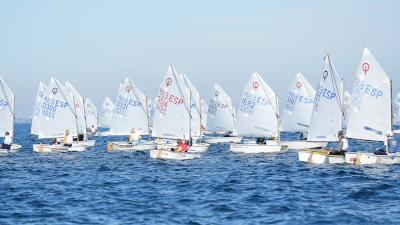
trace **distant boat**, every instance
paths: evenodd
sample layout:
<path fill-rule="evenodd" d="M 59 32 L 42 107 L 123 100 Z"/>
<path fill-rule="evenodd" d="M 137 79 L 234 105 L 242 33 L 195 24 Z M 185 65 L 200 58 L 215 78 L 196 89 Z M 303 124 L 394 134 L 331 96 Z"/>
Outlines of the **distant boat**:
<path fill-rule="evenodd" d="M 89 130 L 94 126 L 94 127 L 97 131 L 98 125 L 98 120 L 97 109 L 92 100 L 88 98 L 84 98 L 84 109 L 86 121 L 86 129 Z"/>
<path fill-rule="evenodd" d="M 122 83 L 118 91 L 115 103 L 115 107 L 111 122 L 109 135 L 125 135 L 127 136 L 131 134 L 131 130 L 134 129 L 142 135 L 150 135 L 150 115 L 149 115 L 147 98 L 139 88 L 134 84 L 130 78 L 126 78 Z M 127 141 L 116 141 L 107 143 L 107 149 L 110 151 L 114 150 L 125 151 L 149 150 L 156 148 L 156 143 L 149 141 L 143 141 L 140 143 L 134 144 Z"/>
<path fill-rule="evenodd" d="M 37 115 L 38 123 L 39 126 L 32 131 L 32 132 L 37 134 L 39 139 L 58 138 L 64 136 L 66 130 L 68 130 L 73 137 L 78 135 L 78 123 L 76 114 L 76 110 L 74 106 L 74 97 L 56 78 L 52 77 L 48 85 L 46 90 L 42 90 L 43 94 L 41 97 L 36 99 L 35 107 L 38 103 L 41 106 L 40 111 Z M 61 144 L 57 145 L 43 144 L 33 144 L 33 152 L 44 153 L 78 151 L 84 151 L 87 147 L 81 144 L 73 143 L 71 147 L 64 146 Z"/>
<path fill-rule="evenodd" d="M 12 139 L 13 141 L 15 133 L 14 131 L 15 115 L 15 96 L 2 77 L 0 77 L 0 137 L 5 137 L 5 133 L 8 132 Z M 11 143 L 11 147 L 9 150 L 0 148 L 0 153 L 2 154 L 13 153 L 17 151 L 22 148 L 22 146 L 17 144 Z"/>
<path fill-rule="evenodd" d="M 307 134 L 309 129 L 313 108 L 314 99 L 316 93 L 314 89 L 305 78 L 302 74 L 298 73 L 294 78 L 289 87 L 287 96 L 286 96 L 282 112 L 281 119 L 281 124 L 280 131 L 295 132 L 299 132 L 302 134 Z M 281 141 L 280 143 L 287 146 L 291 149 L 320 148 L 325 147 L 329 142 L 323 141 L 292 140 L 294 141 Z"/>
<path fill-rule="evenodd" d="M 343 81 L 337 72 L 328 54 L 324 58 L 324 65 L 319 83 L 317 88 L 307 140 L 311 142 L 315 141 L 318 142 L 338 142 L 338 133 L 342 130 L 342 126 L 344 114 L 343 107 L 343 98 L 344 88 Z M 344 163 L 344 157 L 341 155 L 329 155 L 330 150 L 322 150 L 306 149 L 298 152 L 299 160 L 306 162 L 319 164 L 328 163 Z"/>
<path fill-rule="evenodd" d="M 41 109 L 44 96 L 47 91 L 47 86 L 41 81 L 40 80 L 37 92 L 35 97 L 35 101 L 32 115 L 31 130 L 31 134 L 39 136 L 40 118 L 42 110 L 43 109 Z"/>
<path fill-rule="evenodd" d="M 267 139 L 272 138 L 275 140 L 266 140 L 267 144 L 251 143 L 238 143 L 240 144 L 232 143 L 230 145 L 230 151 L 242 153 L 269 153 L 280 152 L 288 147 L 280 144 L 279 129 L 280 118 L 279 111 L 278 97 L 276 94 L 258 73 L 253 73 L 244 88 L 240 102 L 240 105 L 238 109 L 237 120 L 237 131 L 239 136 L 244 137 L 251 137 L 255 138 L 260 137 Z"/>
<path fill-rule="evenodd" d="M 160 86 L 156 104 L 157 104 L 154 115 L 153 129 L 152 136 L 158 138 L 168 139 L 172 141 L 175 140 L 191 140 L 191 122 L 192 118 L 191 113 L 191 93 L 190 89 L 186 87 L 184 79 L 175 70 L 172 65 L 170 65 Z M 168 144 L 167 147 L 160 146 L 162 147 L 160 149 L 150 150 L 150 158 L 182 160 L 199 158 L 201 154 L 195 153 L 183 152 L 183 153 L 171 151 Z"/>
<path fill-rule="evenodd" d="M 352 95 L 353 99 L 348 123 L 346 136 L 350 138 L 383 142 L 386 138 L 386 134 L 392 130 L 392 84 L 390 79 L 369 50 L 366 47 L 363 52 L 362 58 L 357 68 L 356 73 L 357 80 L 354 83 Z M 395 164 L 400 163 L 400 156 L 394 152 L 387 155 L 377 155 L 360 151 L 355 152 L 348 152 L 345 157 L 346 163 L 359 165 L 366 164 Z"/>
<path fill-rule="evenodd" d="M 229 96 L 222 88 L 219 84 L 215 84 L 213 94 L 209 101 L 208 107 L 207 122 L 207 134 L 226 134 L 223 136 L 209 136 L 205 138 L 205 143 L 239 143 L 242 139 L 241 137 L 237 137 L 235 126 L 236 126 L 236 111 Z"/>

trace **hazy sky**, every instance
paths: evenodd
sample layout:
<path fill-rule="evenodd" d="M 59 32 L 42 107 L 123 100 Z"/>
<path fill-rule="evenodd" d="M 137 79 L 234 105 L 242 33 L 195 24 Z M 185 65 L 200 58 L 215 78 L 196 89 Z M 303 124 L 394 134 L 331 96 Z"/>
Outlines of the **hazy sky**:
<path fill-rule="evenodd" d="M 17 117 L 27 117 L 31 115 L 35 93 L 40 79 L 47 83 L 52 74 L 64 81 L 69 80 L 85 96 L 89 97 L 99 106 L 106 96 L 115 97 L 120 80 L 128 76 L 151 98 L 157 95 L 158 87 L 169 64 L 173 64 L 179 72 L 185 72 L 206 99 L 211 95 L 214 82 L 218 82 L 232 97 L 237 107 L 243 87 L 253 71 L 258 71 L 270 85 L 283 98 L 290 81 L 297 72 L 301 72 L 315 87 L 322 68 L 323 50 L 329 52 L 338 71 L 351 87 L 352 76 L 361 56 L 363 46 L 367 45 L 393 81 L 393 91 L 398 92 L 400 88 L 400 65 L 398 52 L 400 48 L 400 1 L 273 1 L 236 1 L 232 0 L 220 1 L 203 0 L 199 1 L 150 1 L 101 1 L 95 0 L 73 1 L 32 1 L 2 0 L 0 6 L 0 74 L 16 94 Z"/>

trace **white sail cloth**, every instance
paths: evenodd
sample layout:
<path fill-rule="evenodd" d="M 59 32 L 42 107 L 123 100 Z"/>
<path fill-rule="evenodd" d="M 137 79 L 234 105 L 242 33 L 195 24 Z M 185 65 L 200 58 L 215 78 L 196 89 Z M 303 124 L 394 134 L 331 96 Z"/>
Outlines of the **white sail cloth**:
<path fill-rule="evenodd" d="M 243 91 L 237 115 L 237 131 L 239 136 L 258 137 L 278 137 L 279 133 L 278 129 L 279 121 L 279 115 L 278 98 L 274 91 L 270 87 L 262 78 L 258 73 L 253 73 L 250 78 Z"/>
<path fill-rule="evenodd" d="M 294 78 L 289 87 L 288 92 L 283 107 L 281 118 L 281 131 L 287 131 L 308 132 L 310 122 L 313 108 L 313 103 L 316 93 L 314 89 L 306 79 L 299 72 Z"/>
<path fill-rule="evenodd" d="M 13 93 L 6 83 L 2 77 L 0 77 L 0 137 L 4 137 L 5 136 L 5 132 L 8 131 L 12 137 L 14 135 L 14 131 L 15 107 L 14 109 L 15 103 L 14 95 Z"/>
<path fill-rule="evenodd" d="M 391 81 L 370 51 L 366 48 L 364 48 L 362 58 L 358 66 L 355 74 L 356 78 L 353 85 L 352 101 L 346 135 L 351 138 L 369 140 L 384 141 L 386 133 L 392 129 L 391 94 Z"/>
<path fill-rule="evenodd" d="M 221 88 L 219 84 L 214 84 L 214 92 L 213 96 L 209 99 L 207 118 L 207 130 L 214 132 L 225 132 L 230 131 L 234 132 L 235 130 L 236 117 L 236 113 L 232 103 L 231 99 L 227 93 Z"/>

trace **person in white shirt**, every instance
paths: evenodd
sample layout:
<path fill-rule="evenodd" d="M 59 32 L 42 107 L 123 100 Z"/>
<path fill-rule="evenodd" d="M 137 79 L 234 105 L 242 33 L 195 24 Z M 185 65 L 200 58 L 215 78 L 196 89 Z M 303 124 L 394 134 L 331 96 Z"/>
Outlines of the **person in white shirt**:
<path fill-rule="evenodd" d="M 343 132 L 344 131 L 339 131 L 338 134 L 338 145 L 337 149 L 330 152 L 329 155 L 345 155 L 348 149 L 348 142 Z"/>
<path fill-rule="evenodd" d="M 5 133 L 4 141 L 2 145 L 2 149 L 5 149 L 10 150 L 11 148 L 11 147 L 13 140 L 11 136 L 7 130 Z"/>
<path fill-rule="evenodd" d="M 131 130 L 131 134 L 129 136 L 129 142 L 132 144 L 139 144 L 141 137 L 140 133 L 139 131 L 141 130 L 135 130 L 133 127 Z"/>
<path fill-rule="evenodd" d="M 64 138 L 64 146 L 66 146 L 71 147 L 73 142 L 73 137 L 70 133 L 69 130 L 66 130 Z"/>

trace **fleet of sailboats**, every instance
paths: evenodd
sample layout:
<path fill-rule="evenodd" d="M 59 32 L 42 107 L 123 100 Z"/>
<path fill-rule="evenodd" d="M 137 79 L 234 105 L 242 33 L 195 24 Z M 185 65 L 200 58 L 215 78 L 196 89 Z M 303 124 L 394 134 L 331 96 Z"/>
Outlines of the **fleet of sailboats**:
<path fill-rule="evenodd" d="M 126 151 L 148 150 L 151 158 L 182 160 L 200 158 L 202 154 L 208 150 L 210 144 L 229 143 L 230 151 L 237 153 L 278 153 L 287 149 L 298 150 L 299 161 L 320 164 L 326 163 L 371 164 L 393 164 L 400 163 L 400 153 L 387 151 L 384 155 L 361 149 L 333 155 L 333 149 L 325 146 L 334 146 L 338 141 L 338 134 L 345 132 L 347 138 L 363 141 L 388 142 L 388 138 L 393 131 L 393 125 L 400 125 L 400 93 L 393 98 L 391 80 L 369 50 L 365 48 L 360 62 L 356 70 L 352 93 L 345 90 L 343 80 L 333 64 L 329 54 L 324 55 L 323 67 L 316 90 L 301 73 L 296 74 L 290 84 L 281 108 L 277 94 L 264 80 L 259 73 L 254 72 L 244 87 L 237 113 L 231 99 L 219 84 L 215 84 L 213 92 L 207 104 L 188 76 L 183 73 L 179 73 L 170 64 L 158 90 L 158 95 L 153 103 L 129 77 L 120 82 L 116 98 L 112 100 L 106 97 L 98 111 L 92 100 L 81 95 L 71 82 L 62 83 L 52 76 L 48 84 L 39 82 L 33 107 L 31 133 L 43 141 L 54 139 L 52 143 L 33 144 L 33 151 L 39 153 L 83 151 L 95 145 L 95 140 L 87 140 L 91 135 L 128 136 L 135 134 L 138 140 L 114 141 L 107 142 L 107 149 Z M 15 114 L 15 96 L 5 82 L 0 76 L 0 137 L 6 137 L 11 144 L 9 149 L 0 148 L 0 153 L 14 153 L 23 146 L 13 143 Z M 281 140 L 281 132 L 295 133 L 299 134 L 299 140 Z M 72 135 L 76 139 L 69 145 L 65 144 L 66 134 Z M 188 150 L 179 151 L 178 143 L 188 142 Z M 110 130 L 98 133 L 97 128 Z"/>

